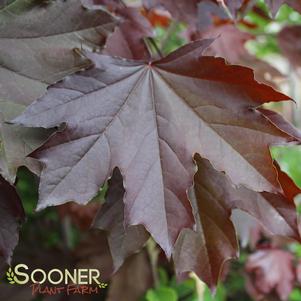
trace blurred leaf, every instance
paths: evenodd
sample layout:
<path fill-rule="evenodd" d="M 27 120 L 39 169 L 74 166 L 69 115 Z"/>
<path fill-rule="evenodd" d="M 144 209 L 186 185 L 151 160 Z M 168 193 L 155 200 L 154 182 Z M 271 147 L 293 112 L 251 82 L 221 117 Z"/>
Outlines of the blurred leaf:
<path fill-rule="evenodd" d="M 289 301 L 300 301 L 301 299 L 301 290 L 299 288 L 295 288 L 292 292 L 289 297 Z"/>
<path fill-rule="evenodd" d="M 35 214 L 34 210 L 38 201 L 38 183 L 39 181 L 37 177 L 26 168 L 22 167 L 18 169 L 16 187 L 18 194 L 19 194 L 23 204 L 26 215 L 27 216 L 31 216 Z"/>
<path fill-rule="evenodd" d="M 120 24 L 108 38 L 105 46 L 104 53 L 105 54 L 113 56 L 117 56 L 130 59 L 145 60 L 150 60 L 150 54 L 143 39 L 149 37 L 153 37 L 153 29 L 150 23 L 140 12 L 140 8 L 128 7 L 123 7 L 116 10 L 116 13 L 121 16 L 124 21 Z"/>
<path fill-rule="evenodd" d="M 169 287 L 165 287 L 163 286 L 156 289 L 149 290 L 146 295 L 146 300 L 149 301 L 176 301 L 179 299 L 175 290 Z"/>
<path fill-rule="evenodd" d="M 220 285 L 217 286 L 217 289 L 215 294 L 212 294 L 212 293 L 207 287 L 204 294 L 204 301 L 226 301 L 226 290 L 224 286 L 220 284 Z"/>
<path fill-rule="evenodd" d="M 185 44 L 185 41 L 183 33 L 186 28 L 187 28 L 184 24 L 180 23 L 171 23 L 170 27 L 166 29 L 166 28 L 161 27 L 157 26 L 155 29 L 156 38 L 155 39 L 158 44 L 160 47 L 163 54 L 166 55 L 177 49 Z"/>
<path fill-rule="evenodd" d="M 278 36 L 278 41 L 280 49 L 283 54 L 289 61 L 291 65 L 292 66 L 296 68 L 301 66 L 301 25 L 296 25 L 294 26 L 287 26 L 282 29 L 279 33 Z"/>
<path fill-rule="evenodd" d="M 176 292 L 179 298 L 182 298 L 186 300 L 186 298 L 190 296 L 191 297 L 195 296 L 196 286 L 195 280 L 191 278 L 179 283 L 177 282 L 175 277 L 173 277 L 171 282 L 170 285 Z"/>
<path fill-rule="evenodd" d="M 108 296 L 106 301 L 138 301 L 143 295 L 153 284 L 151 269 L 150 264 L 146 252 L 140 252 L 129 257 L 120 269 L 112 278 L 109 287 Z M 168 297 L 165 299 L 147 299 L 147 301 L 173 301 L 178 299 L 169 299 L 169 295 L 165 295 Z"/>
<path fill-rule="evenodd" d="M 167 272 L 161 267 L 158 268 L 158 273 L 160 285 L 165 286 L 167 286 L 169 281 Z"/>
<path fill-rule="evenodd" d="M 276 292 L 281 300 L 287 300 L 287 299 L 293 288 L 295 279 L 295 272 L 293 264 L 294 257 L 290 252 L 279 249 L 262 249 L 252 254 L 248 259 L 246 265 L 246 270 L 248 274 L 247 289 L 251 296 L 258 300 L 271 293 Z"/>

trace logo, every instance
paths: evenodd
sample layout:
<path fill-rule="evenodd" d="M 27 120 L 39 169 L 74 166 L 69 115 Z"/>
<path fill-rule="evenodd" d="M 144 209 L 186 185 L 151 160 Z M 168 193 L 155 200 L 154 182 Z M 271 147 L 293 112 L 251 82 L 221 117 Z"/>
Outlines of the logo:
<path fill-rule="evenodd" d="M 15 275 L 11 268 L 11 266 L 7 272 L 6 271 L 7 280 L 8 280 L 10 284 L 14 284 L 16 283 L 15 280 Z"/>
<path fill-rule="evenodd" d="M 100 276 L 100 271 L 96 269 L 75 269 L 71 270 L 65 269 L 62 270 L 57 268 L 47 271 L 43 269 L 39 268 L 30 271 L 28 266 L 25 264 L 17 264 L 14 268 L 10 267 L 6 273 L 6 279 L 10 284 L 25 285 L 29 285 L 32 291 L 32 295 L 40 294 L 55 295 L 64 293 L 68 295 L 75 294 L 95 294 L 99 293 L 99 290 L 107 287 L 107 283 L 102 282 Z"/>

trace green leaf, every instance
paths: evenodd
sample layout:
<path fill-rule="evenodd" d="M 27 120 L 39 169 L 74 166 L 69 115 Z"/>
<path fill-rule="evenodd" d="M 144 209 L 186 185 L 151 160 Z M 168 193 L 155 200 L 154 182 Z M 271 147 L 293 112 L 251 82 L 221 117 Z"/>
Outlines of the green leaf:
<path fill-rule="evenodd" d="M 290 301 L 297 301 L 301 300 L 301 290 L 296 288 L 296 289 L 293 290 L 289 298 Z"/>
<path fill-rule="evenodd" d="M 162 268 L 160 267 L 158 270 L 159 280 L 161 285 L 163 286 L 167 286 L 169 281 L 167 272 Z"/>
<path fill-rule="evenodd" d="M 206 288 L 204 296 L 204 301 L 226 301 L 226 292 L 224 287 L 220 285 L 218 285 L 216 293 L 214 296 L 212 294 L 208 288 Z"/>
<path fill-rule="evenodd" d="M 281 167 L 281 169 L 289 175 L 295 182 L 300 188 L 301 186 L 301 170 L 299 167 L 301 163 L 301 150 L 299 146 L 290 146 L 288 147 L 280 146 L 278 147 L 273 147 L 272 150 L 272 155 L 274 159 L 278 162 Z"/>
<path fill-rule="evenodd" d="M 146 300 L 149 301 L 177 301 L 178 299 L 178 297 L 175 291 L 171 288 L 162 286 L 162 287 L 155 289 L 149 290 L 146 295 Z"/>
<path fill-rule="evenodd" d="M 196 289 L 195 279 L 187 279 L 187 280 L 180 283 L 177 283 L 175 276 L 172 280 L 171 285 L 170 285 L 176 292 L 179 297 L 179 298 L 183 298 L 187 296 L 193 295 Z"/>

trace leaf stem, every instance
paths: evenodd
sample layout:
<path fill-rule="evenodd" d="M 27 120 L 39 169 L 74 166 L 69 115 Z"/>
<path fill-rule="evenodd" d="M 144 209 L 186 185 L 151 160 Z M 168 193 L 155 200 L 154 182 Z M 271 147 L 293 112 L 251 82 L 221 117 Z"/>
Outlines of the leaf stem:
<path fill-rule="evenodd" d="M 63 239 L 65 246 L 66 250 L 68 250 L 72 249 L 73 245 L 72 240 L 72 236 L 71 221 L 69 216 L 65 216 L 62 222 L 62 229 Z"/>
<path fill-rule="evenodd" d="M 160 286 L 160 282 L 158 274 L 158 268 L 157 270 L 158 261 L 159 251 L 154 240 L 150 238 L 147 242 L 146 244 L 146 248 L 148 253 L 149 261 L 150 259 L 151 269 L 152 273 L 154 282 L 154 287 L 156 288 Z"/>
<path fill-rule="evenodd" d="M 155 39 L 151 37 L 147 37 L 146 40 L 153 47 L 160 58 L 164 58 L 162 57 L 164 56 L 157 44 L 155 40 L 153 40 Z"/>

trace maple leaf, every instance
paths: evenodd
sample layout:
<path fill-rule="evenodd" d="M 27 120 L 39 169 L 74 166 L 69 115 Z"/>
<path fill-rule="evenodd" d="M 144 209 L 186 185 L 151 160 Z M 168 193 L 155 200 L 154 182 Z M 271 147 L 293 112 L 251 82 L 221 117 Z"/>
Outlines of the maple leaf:
<path fill-rule="evenodd" d="M 52 130 L 38 129 L 26 128 L 6 123 L 5 121 L 14 118 L 24 111 L 25 106 L 18 104 L 14 104 L 10 102 L 0 101 L 0 172 L 5 179 L 12 183 L 15 181 L 16 173 L 18 167 L 23 165 L 28 167 L 32 171 L 37 174 L 40 172 L 40 165 L 38 161 L 32 158 L 27 157 L 31 152 L 43 144 L 52 132 Z"/>
<path fill-rule="evenodd" d="M 41 161 L 45 167 L 41 175 L 39 209 L 73 200 L 83 204 L 89 201 L 112 172 L 115 166 L 120 167 L 127 193 L 124 198 L 125 206 L 125 224 L 130 225 L 143 224 L 165 251 L 169 255 L 181 228 L 191 228 L 194 222 L 186 191 L 192 184 L 195 167 L 192 157 L 195 152 L 210 160 L 217 170 L 225 171 L 235 185 L 243 184 L 254 190 L 276 192 L 281 190 L 270 155 L 268 146 L 277 143 L 284 143 L 293 138 L 282 132 L 255 109 L 264 102 L 284 100 L 289 98 L 267 86 L 256 82 L 250 69 L 227 65 L 223 59 L 208 57 L 200 55 L 212 40 L 205 40 L 188 44 L 163 59 L 149 63 L 124 60 L 96 54 L 86 54 L 95 64 L 94 68 L 69 77 L 48 89 L 48 93 L 34 103 L 20 116 L 15 119 L 16 123 L 28 126 L 51 128 L 66 123 L 65 129 L 51 137 L 33 156 Z"/>
<path fill-rule="evenodd" d="M 229 17 L 224 8 L 216 1 L 206 0 L 204 0 L 198 3 L 197 20 L 197 28 L 201 30 L 205 30 L 215 23 L 215 20 L 229 20 Z"/>
<path fill-rule="evenodd" d="M 153 27 L 157 27 L 157 26 L 165 28 L 168 28 L 171 24 L 171 18 L 170 14 L 166 11 L 159 8 L 152 9 L 150 10 L 143 8 L 142 9 L 142 13 L 148 20 Z"/>
<path fill-rule="evenodd" d="M 1 82 L 7 83 L 1 88 L 0 99 L 8 100 L 26 105 L 44 93 L 48 84 L 52 84 L 67 75 L 90 65 L 87 59 L 83 59 L 74 53 L 71 49 L 86 47 L 90 49 L 101 46 L 105 41 L 106 36 L 113 28 L 113 18 L 107 13 L 103 11 L 92 11 L 84 9 L 78 0 L 65 1 L 59 0 L 47 5 L 37 5 L 36 0 L 28 1 L 16 0 L 13 4 L 9 5 L 0 11 L 0 55 L 1 59 L 0 76 Z"/>
<path fill-rule="evenodd" d="M 163 7 L 171 13 L 172 17 L 179 21 L 183 21 L 194 27 L 197 25 L 201 28 L 204 28 L 214 22 L 214 16 L 224 20 L 230 19 L 223 6 L 227 8 L 233 19 L 237 19 L 239 14 L 245 14 L 250 8 L 256 4 L 255 1 L 245 0 L 188 0 L 173 1 L 151 0 L 144 0 L 143 3 L 146 8 Z M 264 0 L 270 10 L 273 18 L 284 3 L 301 13 L 301 3 L 297 0 Z"/>
<path fill-rule="evenodd" d="M 128 301 L 136 301 L 141 300 L 141 298 L 146 291 L 153 286 L 153 281 L 152 272 L 149 260 L 147 255 L 145 251 L 134 255 L 127 259 L 125 263 L 117 273 L 113 276 L 109 286 L 108 294 L 106 300 L 109 301 L 121 300 Z"/>
<path fill-rule="evenodd" d="M 206 31 L 201 34 L 203 38 L 213 38 L 218 37 L 208 48 L 206 52 L 207 55 L 221 56 L 231 63 L 239 63 L 242 57 L 249 55 L 244 45 L 245 43 L 253 38 L 251 34 L 239 30 L 232 24 L 226 24 L 221 26 L 211 27 Z M 235 49 L 232 45 L 236 45 Z"/>
<path fill-rule="evenodd" d="M 101 271 L 101 280 L 105 281 L 109 280 L 112 275 L 114 269 L 113 266 L 113 262 L 107 239 L 107 235 L 104 231 L 100 231 L 95 229 L 92 229 L 86 233 L 86 234 L 77 246 L 74 252 L 76 267 L 81 268 L 86 268 L 88 269 L 92 267 Z"/>
<path fill-rule="evenodd" d="M 186 22 L 189 24 L 194 25 L 197 21 L 197 16 L 198 6 L 199 0 L 191 0 L 187 1 L 183 0 L 174 1 L 170 0 L 163 0 L 165 1 L 159 0 L 143 0 L 143 5 L 148 9 L 150 9 L 156 7 L 163 7 L 170 12 L 173 18 L 177 20 Z"/>
<path fill-rule="evenodd" d="M 10 263 L 12 253 L 18 242 L 19 236 L 19 229 L 20 223 L 24 221 L 25 215 L 20 199 L 14 187 L 7 182 L 0 176 L 0 214 L 1 218 L 0 233 L 0 268 L 5 263 Z"/>
<path fill-rule="evenodd" d="M 232 16 L 232 17 L 236 18 L 239 11 L 242 7 L 245 2 L 249 2 L 248 1 L 242 0 L 223 0 L 224 3 L 228 8 Z"/>
<path fill-rule="evenodd" d="M 258 108 L 259 113 L 260 112 L 267 118 L 276 126 L 282 131 L 289 134 L 290 136 L 294 137 L 296 141 L 300 142 L 301 140 L 301 131 L 293 125 L 290 123 L 282 116 L 278 113 L 274 111 L 262 108 Z"/>
<path fill-rule="evenodd" d="M 11 182 L 14 182 L 17 168 L 24 164 L 33 171 L 38 172 L 39 168 L 38 163 L 25 157 L 45 141 L 49 135 L 50 131 L 25 129 L 3 123 L 18 115 L 34 100 L 35 100 L 45 92 L 48 85 L 56 82 L 65 76 L 90 65 L 90 61 L 72 49 L 77 48 L 100 48 L 109 32 L 113 29 L 113 18 L 104 11 L 89 11 L 83 8 L 78 0 L 63 1 L 59 0 L 52 3 L 39 4 L 35 1 L 25 1 L 17 0 L 3 8 L 0 12 L 0 81 L 4 83 L 0 90 L 0 119 L 1 127 L 0 131 L 1 141 L 0 167 L 2 175 Z"/>
<path fill-rule="evenodd" d="M 301 26 L 299 25 L 296 25 L 292 26 L 287 26 L 282 29 L 279 33 L 277 38 L 278 40 L 279 46 L 283 54 L 289 61 L 292 67 L 300 67 L 301 53 Z"/>
<path fill-rule="evenodd" d="M 195 231 L 190 229 L 184 229 L 180 234 L 175 246 L 175 250 L 173 256 L 177 276 L 181 279 L 185 277 L 191 271 L 195 272 L 211 289 L 215 289 L 223 266 L 227 260 L 238 257 L 238 248 L 235 230 L 230 218 L 231 214 L 231 209 L 226 203 L 212 195 L 212 191 L 207 187 L 201 183 L 203 174 L 197 173 L 195 177 L 194 190 L 190 192 L 190 200 L 193 206 L 196 223 L 196 227 Z"/>
<path fill-rule="evenodd" d="M 293 266 L 293 262 L 294 258 L 292 254 L 287 251 L 276 249 L 268 249 L 266 250 L 260 250 L 250 256 L 247 261 L 245 267 L 246 271 L 249 273 L 249 277 L 247 284 L 247 289 L 252 296 L 257 300 L 261 300 L 266 295 L 275 291 L 282 301 L 287 299 L 293 288 L 295 278 L 295 274 Z"/>
<path fill-rule="evenodd" d="M 117 56 L 132 59 L 150 59 L 150 54 L 148 50 L 144 41 L 144 38 L 153 36 L 153 30 L 151 25 L 147 19 L 140 13 L 139 9 L 135 8 L 119 8 L 117 12 L 123 19 L 120 25 L 116 27 L 114 31 L 107 40 L 103 53 L 113 56 Z"/>
<path fill-rule="evenodd" d="M 255 78 L 258 82 L 264 83 L 275 88 L 276 90 L 279 89 L 279 81 L 284 80 L 285 76 L 277 69 L 268 63 L 260 59 L 258 59 L 254 56 L 247 53 L 245 54 L 247 55 L 240 57 L 240 61 L 236 63 L 250 68 L 254 70 L 254 74 Z"/>
<path fill-rule="evenodd" d="M 279 165 L 275 160 L 274 163 L 274 164 L 277 169 L 278 175 L 278 179 L 280 183 L 287 201 L 292 204 L 295 204 L 294 200 L 297 195 L 301 194 L 301 190 L 294 182 L 286 173 L 282 171 Z"/>
<path fill-rule="evenodd" d="M 244 14 L 250 8 L 255 5 L 256 5 L 256 1 L 244 0 L 221 0 L 228 9 L 232 16 L 232 17 L 237 18 L 237 15 L 240 13 Z M 301 12 L 301 5 L 300 1 L 296 0 L 264 0 L 268 8 L 271 13 L 272 17 L 275 17 L 280 8 L 283 4 L 286 4 L 294 9 L 299 12 Z"/>
<path fill-rule="evenodd" d="M 106 201 L 99 211 L 94 222 L 94 227 L 107 231 L 108 241 L 114 264 L 115 272 L 121 266 L 126 258 L 133 253 L 142 248 L 148 239 L 149 235 L 142 225 L 130 226 L 125 229 L 124 224 L 124 211 L 123 194 L 124 196 L 123 180 L 119 170 L 115 168 L 112 177 L 109 181 L 109 186 L 106 198 Z"/>
<path fill-rule="evenodd" d="M 174 255 L 175 266 L 177 274 L 181 278 L 191 271 L 193 271 L 213 289 L 217 283 L 222 267 L 227 260 L 236 257 L 238 253 L 235 230 L 230 218 L 233 209 L 238 209 L 247 213 L 258 220 L 267 231 L 273 235 L 281 235 L 299 239 L 296 213 L 296 209 L 292 201 L 287 199 L 280 194 L 275 194 L 264 192 L 259 193 L 248 189 L 244 187 L 235 187 L 226 175 L 215 170 L 208 160 L 204 160 L 199 156 L 194 156 L 198 167 L 198 171 L 194 178 L 194 187 L 190 194 L 190 200 L 193 205 L 195 218 L 197 223 L 196 230 L 186 229 L 182 231 L 176 243 Z"/>
<path fill-rule="evenodd" d="M 276 69 L 266 62 L 256 58 L 255 56 L 249 54 L 245 46 L 245 43 L 253 38 L 252 34 L 238 30 L 233 23 L 227 24 L 207 27 L 207 30 L 198 31 L 193 33 L 193 37 L 204 38 L 216 38 L 213 43 L 209 46 L 205 52 L 206 55 L 219 56 L 225 58 L 229 63 L 242 65 L 253 69 L 255 78 L 259 82 L 267 84 L 274 87 L 277 87 L 275 80 L 283 79 L 283 75 Z M 236 45 L 235 49 L 232 45 Z"/>
<path fill-rule="evenodd" d="M 262 227 L 259 223 L 255 218 L 244 211 L 243 211 L 239 209 L 234 209 L 233 211 L 232 209 L 231 220 L 234 225 L 237 235 L 238 239 L 239 237 L 240 246 L 245 249 L 248 245 L 252 248 L 254 248 L 261 237 L 261 233 Z"/>
<path fill-rule="evenodd" d="M 151 24 L 143 14 L 141 8 L 133 7 L 128 7 L 120 1 L 110 0 L 81 0 L 84 6 L 90 9 L 98 9 L 103 6 L 120 18 L 119 24 L 115 28 L 114 32 L 109 36 L 104 47 L 103 54 L 107 54 L 113 56 L 117 56 L 132 59 L 150 59 L 150 54 L 144 40 L 144 38 L 153 36 L 153 29 Z"/>
<path fill-rule="evenodd" d="M 76 225 L 79 229 L 84 230 L 90 229 L 92 222 L 94 219 L 96 214 L 101 206 L 102 205 L 98 202 L 90 202 L 90 203 L 86 205 L 82 205 L 72 202 L 70 202 L 60 206 L 57 208 L 59 213 L 60 217 L 63 218 L 67 217 L 71 219 L 72 223 Z"/>
<path fill-rule="evenodd" d="M 275 17 L 276 14 L 280 8 L 283 4 L 286 4 L 294 9 L 300 13 L 301 13 L 301 2 L 298 0 L 265 0 L 265 2 L 269 8 L 273 17 Z"/>
<path fill-rule="evenodd" d="M 222 0 L 229 10 L 230 12 L 233 17 L 237 17 L 237 15 L 240 11 L 245 12 L 251 6 L 255 5 L 256 3 L 255 1 L 245 0 Z M 301 12 L 301 5 L 300 1 L 296 0 L 264 0 L 270 11 L 272 16 L 275 17 L 278 11 L 283 4 L 286 4 L 294 9 L 299 12 Z"/>
<path fill-rule="evenodd" d="M 191 27 L 203 30 L 207 28 L 214 23 L 214 19 L 229 20 L 229 17 L 225 10 L 222 6 L 220 2 L 213 0 L 186 0 L 173 1 L 151 0 L 144 0 L 143 3 L 146 9 L 152 9 L 158 7 L 162 7 L 166 9 L 171 15 L 175 20 L 188 23 Z"/>

